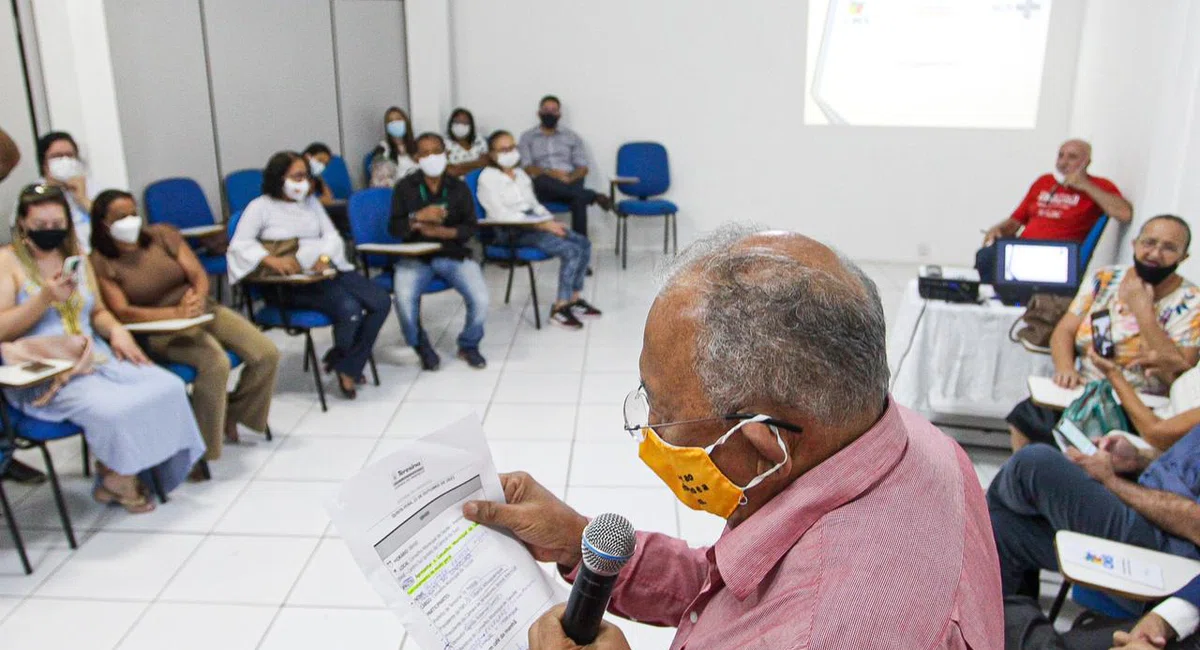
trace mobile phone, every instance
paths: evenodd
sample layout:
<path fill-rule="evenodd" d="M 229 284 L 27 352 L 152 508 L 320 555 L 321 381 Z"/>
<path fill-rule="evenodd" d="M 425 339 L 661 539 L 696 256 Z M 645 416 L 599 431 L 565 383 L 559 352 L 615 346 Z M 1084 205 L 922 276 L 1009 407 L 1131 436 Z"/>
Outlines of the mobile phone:
<path fill-rule="evenodd" d="M 1115 344 L 1112 337 L 1111 326 L 1111 317 L 1108 310 L 1102 310 L 1091 314 L 1092 338 L 1093 348 L 1100 357 L 1112 360 L 1115 356 Z"/>
<path fill-rule="evenodd" d="M 1098 450 L 1095 444 L 1069 419 L 1063 418 L 1056 426 L 1053 431 L 1061 446 L 1065 447 L 1063 441 L 1088 456 L 1094 455 Z"/>
<path fill-rule="evenodd" d="M 31 361 L 20 366 L 22 370 L 34 373 L 42 372 L 54 368 L 50 365 L 39 361 Z"/>
<path fill-rule="evenodd" d="M 82 268 L 83 258 L 80 256 L 70 256 L 64 261 L 63 270 L 64 276 L 72 278 L 78 284 L 82 284 Z"/>

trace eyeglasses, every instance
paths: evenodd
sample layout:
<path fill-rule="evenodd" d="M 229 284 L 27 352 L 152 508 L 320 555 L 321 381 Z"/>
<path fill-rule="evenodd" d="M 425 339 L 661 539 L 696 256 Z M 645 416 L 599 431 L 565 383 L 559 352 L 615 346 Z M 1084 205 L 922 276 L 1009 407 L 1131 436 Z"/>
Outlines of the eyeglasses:
<path fill-rule="evenodd" d="M 1181 255 L 1182 251 L 1176 243 L 1169 241 L 1164 241 L 1149 237 L 1141 237 L 1134 241 L 1141 248 L 1148 251 L 1153 249 L 1157 249 L 1162 253 L 1173 256 Z"/>
<path fill-rule="evenodd" d="M 49 199 L 58 198 L 64 196 L 62 189 L 60 187 L 46 184 L 32 184 L 25 187 L 20 191 L 18 201 L 22 203 L 34 202 Z"/>
<path fill-rule="evenodd" d="M 649 418 L 650 407 L 644 384 L 640 385 L 629 393 L 624 400 L 624 428 L 632 436 L 637 436 L 643 428 L 650 427 Z M 756 414 L 734 413 L 730 414 L 680 421 L 653 424 L 651 428 L 658 429 L 674 426 L 719 420 L 730 421 L 743 421 L 755 418 Z M 762 423 L 796 433 L 802 433 L 803 429 L 799 426 L 772 418 L 765 418 Z"/>

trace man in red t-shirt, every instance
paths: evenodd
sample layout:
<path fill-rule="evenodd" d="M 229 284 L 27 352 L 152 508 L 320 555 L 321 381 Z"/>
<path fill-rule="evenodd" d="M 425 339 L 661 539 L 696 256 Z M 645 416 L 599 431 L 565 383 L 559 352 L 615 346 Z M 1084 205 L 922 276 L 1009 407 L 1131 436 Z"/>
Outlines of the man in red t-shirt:
<path fill-rule="evenodd" d="M 1022 227 L 1019 237 L 1024 239 L 1082 241 L 1102 214 L 1128 224 L 1132 218 L 1132 206 L 1109 179 L 1088 175 L 1087 169 L 1091 161 L 1091 145 L 1085 141 L 1076 139 L 1061 144 L 1056 163 L 1056 174 L 1045 174 L 1036 179 L 1020 204 L 1009 218 L 987 231 L 983 248 L 976 254 L 976 267 L 983 281 L 989 283 L 994 279 L 995 263 L 995 249 L 993 244 L 996 239 L 1014 237 Z"/>

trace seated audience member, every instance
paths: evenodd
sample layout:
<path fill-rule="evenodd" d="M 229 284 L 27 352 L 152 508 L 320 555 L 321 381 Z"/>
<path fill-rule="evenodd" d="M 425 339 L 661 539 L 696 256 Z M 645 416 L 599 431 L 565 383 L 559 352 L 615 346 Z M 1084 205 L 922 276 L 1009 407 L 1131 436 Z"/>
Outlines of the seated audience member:
<path fill-rule="evenodd" d="M 207 273 L 178 231 L 169 224 L 145 225 L 132 195 L 118 190 L 102 191 L 93 202 L 92 261 L 104 302 L 120 322 L 127 323 L 196 317 L 209 312 L 215 318 L 206 324 L 179 332 L 148 335 L 144 347 L 153 359 L 186 364 L 198 370 L 190 398 L 207 448 L 206 461 L 220 458 L 223 441 L 239 442 L 238 423 L 260 432 L 265 431 L 279 362 L 278 348 L 259 329 L 232 310 L 210 299 Z M 237 385 L 231 394 L 227 392 L 231 366 L 225 350 L 233 351 L 244 363 Z"/>
<path fill-rule="evenodd" d="M 572 230 L 587 237 L 587 207 L 593 203 L 605 210 L 613 209 L 608 196 L 586 188 L 583 183 L 588 171 L 588 159 L 583 141 L 575 132 L 558 126 L 561 116 L 561 104 L 557 97 L 547 95 L 539 103 L 538 117 L 541 124 L 521 134 L 519 145 L 521 160 L 525 165 L 524 169 L 532 179 L 537 198 L 542 202 L 559 202 L 571 205 Z"/>
<path fill-rule="evenodd" d="M 1093 380 L 1101 379 L 1105 376 L 1083 352 L 1093 347 L 1092 315 L 1107 310 L 1111 319 L 1110 337 L 1115 347 L 1114 361 L 1133 389 L 1153 394 L 1165 394 L 1165 385 L 1156 374 L 1148 375 L 1136 361 L 1140 356 L 1151 353 L 1192 367 L 1200 355 L 1200 290 L 1175 272 L 1178 265 L 1186 259 L 1191 237 L 1189 226 L 1177 216 L 1159 215 L 1146 222 L 1133 243 L 1134 263 L 1133 267 L 1104 267 L 1084 282 L 1067 312 L 1057 325 L 1051 337 L 1051 353 L 1055 367 L 1054 382 L 1060 386 L 1071 389 Z M 1024 400 L 1007 416 L 1014 451 L 1033 441 L 1052 444 L 1051 430 L 1060 414 Z"/>
<path fill-rule="evenodd" d="M 52 382 L 23 389 L 4 389 L 7 400 L 28 415 L 49 422 L 70 421 L 80 426 L 98 467 L 93 496 L 98 503 L 117 503 L 133 514 L 155 509 L 137 475 L 152 469 L 166 492 L 179 485 L 206 451 L 181 379 L 150 362 L 129 333 L 106 308 L 97 292 L 95 276 L 85 257 L 76 273 L 63 273 L 66 259 L 81 254 L 65 194 L 59 187 L 36 185 L 25 188 L 19 196 L 12 245 L 0 251 L 0 333 L 6 363 L 21 358 L 61 358 L 78 360 L 74 370 Z"/>
<path fill-rule="evenodd" d="M 370 166 L 370 187 L 391 187 L 401 179 L 416 170 L 416 164 L 412 157 L 416 149 L 413 130 L 407 114 L 402 109 L 392 106 L 385 112 L 385 138 L 376 148 Z"/>
<path fill-rule="evenodd" d="M 86 168 L 80 159 L 78 145 L 69 133 L 56 131 L 45 134 L 38 140 L 37 147 L 38 162 L 42 177 L 39 182 L 61 188 L 66 196 L 82 251 L 86 254 L 90 246 L 90 214 L 92 199 L 87 187 Z"/>
<path fill-rule="evenodd" d="M 1171 382 L 1168 403 L 1155 411 L 1144 403 L 1139 394 L 1126 378 L 1122 369 L 1110 360 L 1102 358 L 1092 349 L 1088 349 L 1087 355 L 1092 364 L 1112 383 L 1121 405 L 1130 422 L 1132 429 L 1150 444 L 1162 451 L 1166 450 L 1200 423 L 1200 367 L 1195 367 L 1183 373 Z"/>
<path fill-rule="evenodd" d="M 1200 650 L 1200 635 L 1195 634 L 1200 618 L 1200 575 L 1139 620 L 1093 622 L 1060 635 L 1043 613 L 1037 601 L 1026 596 L 1010 596 L 1005 598 L 1005 623 L 1006 647 L 1010 650 L 1106 650 L 1112 649 L 1135 650 Z"/>
<path fill-rule="evenodd" d="M 551 321 L 569 328 L 579 329 L 583 326 L 576 315 L 599 316 L 601 312 L 583 299 L 581 295 L 591 254 L 591 244 L 587 238 L 554 221 L 548 221 L 533 227 L 523 227 L 517 230 L 502 228 L 497 232 L 497 244 L 538 248 L 553 256 L 561 258 L 557 298 L 550 311 Z M 496 131 L 488 139 L 490 165 L 481 172 L 478 181 L 478 197 L 490 220 L 505 221 L 519 220 L 531 215 L 550 217 L 549 211 L 537 201 L 528 175 L 518 167 L 520 155 L 512 135 L 506 131 Z"/>
<path fill-rule="evenodd" d="M 320 202 L 341 234 L 346 237 L 350 232 L 350 227 L 346 202 L 335 198 L 329 186 L 321 176 L 332 158 L 332 152 L 326 144 L 319 142 L 313 142 L 303 152 L 312 174 L 313 194 Z"/>
<path fill-rule="evenodd" d="M 389 229 L 392 235 L 405 242 L 433 242 L 441 244 L 441 249 L 424 257 L 402 257 L 397 259 L 394 274 L 395 300 L 398 317 L 407 343 L 415 348 L 425 370 L 436 370 L 441 361 L 420 325 L 419 310 L 422 290 L 434 276 L 442 278 L 463 297 L 466 307 L 465 325 L 457 340 L 458 356 L 475 369 L 486 368 L 486 361 L 478 349 L 483 336 L 489 298 L 480 265 L 471 258 L 471 252 L 467 245 L 477 229 L 477 218 L 471 193 L 465 182 L 445 173 L 447 161 L 443 139 L 435 133 L 424 133 L 417 140 L 417 162 L 420 169 L 395 184 Z"/>
<path fill-rule="evenodd" d="M 448 162 L 447 173 L 460 178 L 470 171 L 487 166 L 488 162 L 488 146 L 482 135 L 477 133 L 473 113 L 463 108 L 457 108 L 452 112 L 447 127 L 446 141 Z"/>
<path fill-rule="evenodd" d="M 1088 457 L 1070 447 L 1065 455 L 1049 445 L 1031 445 L 1015 453 L 1003 466 L 988 490 L 988 504 L 999 557 L 1004 594 L 1037 597 L 1038 570 L 1058 570 L 1053 536 L 1062 529 L 1200 560 L 1200 451 L 1200 427 L 1196 427 L 1165 452 L 1138 449 L 1125 437 L 1115 433 L 1098 440 L 1099 451 Z"/>
<path fill-rule="evenodd" d="M 323 357 L 326 372 L 336 371 L 340 390 L 347 399 L 356 398 L 356 385 L 365 381 L 363 373 L 378 334 L 387 316 L 389 305 L 388 293 L 364 277 L 346 260 L 344 242 L 314 195 L 307 161 L 298 153 L 286 151 L 273 155 L 264 170 L 262 194 L 246 207 L 232 239 L 227 256 L 230 281 L 235 283 L 256 272 L 282 275 L 336 271 L 336 275 L 327 281 L 287 287 L 283 290 L 287 306 L 294 309 L 308 309 L 325 313 L 333 322 L 334 347 Z"/>
<path fill-rule="evenodd" d="M 641 382 L 624 401 L 625 427 L 630 434 L 628 463 L 640 457 L 684 505 L 728 520 L 718 540 L 709 548 L 691 548 L 686 541 L 658 533 L 639 532 L 637 549 L 616 580 L 609 611 L 648 624 L 678 628 L 671 647 L 716 650 L 752 648 L 956 649 L 999 650 L 1003 636 L 1001 593 L 983 493 L 967 453 L 925 419 L 889 399 L 883 308 L 875 284 L 856 266 L 827 247 L 797 234 L 728 228 L 707 237 L 680 253 L 647 317 L 640 366 Z M 580 535 L 589 521 L 526 474 L 502 474 L 507 502 L 468 501 L 462 510 L 469 520 L 510 529 L 542 561 L 555 561 L 571 580 L 580 562 Z M 531 650 L 568 648 L 559 608 L 546 613 L 530 630 Z M 619 630 L 607 623 L 597 650 L 629 649 Z"/>
<path fill-rule="evenodd" d="M 1133 212 L 1131 204 L 1122 197 L 1117 187 L 1109 179 L 1088 175 L 1087 169 L 1091 162 L 1091 145 L 1082 140 L 1069 140 L 1059 147 L 1055 174 L 1045 174 L 1036 179 L 1020 204 L 1010 217 L 987 231 L 982 248 L 976 255 L 976 267 L 984 283 L 994 282 L 996 258 L 995 239 L 1016 237 L 1019 229 L 1024 228 L 1019 235 L 1021 239 L 1083 241 L 1098 219 L 1104 214 L 1123 223 L 1130 223 Z"/>

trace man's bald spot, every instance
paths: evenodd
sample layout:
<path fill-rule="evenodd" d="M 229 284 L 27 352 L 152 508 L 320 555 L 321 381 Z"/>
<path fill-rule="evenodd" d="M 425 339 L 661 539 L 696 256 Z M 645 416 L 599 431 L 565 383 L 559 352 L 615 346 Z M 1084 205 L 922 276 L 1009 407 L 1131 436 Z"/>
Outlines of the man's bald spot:
<path fill-rule="evenodd" d="M 1076 146 L 1082 148 L 1086 158 L 1090 159 L 1092 155 L 1092 145 L 1087 141 L 1080 139 L 1070 139 L 1063 143 L 1062 147 L 1071 146 Z"/>
<path fill-rule="evenodd" d="M 786 256 L 804 266 L 827 273 L 844 286 L 851 287 L 860 295 L 865 295 L 865 287 L 851 274 L 839 255 L 835 251 L 818 241 L 797 233 L 784 231 L 766 231 L 747 236 L 735 244 L 734 250 L 765 253 Z"/>

